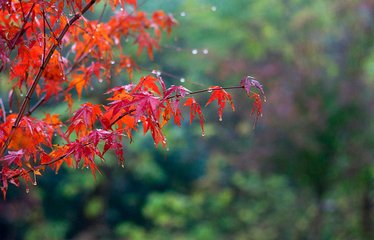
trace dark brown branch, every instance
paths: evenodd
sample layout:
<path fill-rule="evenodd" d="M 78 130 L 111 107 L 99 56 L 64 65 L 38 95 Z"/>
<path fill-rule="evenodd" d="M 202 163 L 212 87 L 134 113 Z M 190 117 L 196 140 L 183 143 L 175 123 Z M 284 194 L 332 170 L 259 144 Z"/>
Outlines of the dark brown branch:
<path fill-rule="evenodd" d="M 33 4 L 30 9 L 23 23 L 23 24 L 15 37 L 13 38 L 11 46 L 9 46 L 11 52 L 15 47 L 15 46 L 19 39 L 25 32 L 25 27 L 34 8 L 36 3 L 33 3 Z M 22 7 L 22 4 L 21 5 Z"/>

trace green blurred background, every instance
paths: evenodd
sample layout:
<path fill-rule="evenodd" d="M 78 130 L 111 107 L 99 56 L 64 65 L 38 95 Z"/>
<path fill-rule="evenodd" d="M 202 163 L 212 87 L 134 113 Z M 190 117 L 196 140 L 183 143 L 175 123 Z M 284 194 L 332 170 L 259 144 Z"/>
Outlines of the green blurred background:
<path fill-rule="evenodd" d="M 117 161 L 108 155 L 107 163 L 99 168 L 102 172 L 95 181 L 89 171 L 62 168 L 57 176 L 52 170 L 45 173 L 27 195 L 23 188 L 10 187 L 6 201 L 0 202 L 0 239 L 233 239 L 374 239 L 374 128 L 372 119 L 374 112 L 374 2 L 370 0 L 241 0 L 231 1 L 166 0 L 162 1 L 148 1 L 139 8 L 148 11 L 159 9 L 173 13 L 179 24 L 171 36 L 164 38 L 154 62 L 147 61 L 145 55 L 136 60 L 145 68 L 161 70 L 168 85 L 182 83 L 192 91 L 213 85 L 234 86 L 246 75 L 254 76 L 263 83 L 268 101 L 264 106 L 264 115 L 253 130 L 253 119 L 250 115 L 252 103 L 242 91 L 232 91 L 237 112 L 226 111 L 222 122 L 218 121 L 217 108 L 213 105 L 204 109 L 206 120 L 206 135 L 202 138 L 198 121 L 189 126 L 187 115 L 182 127 L 169 126 L 165 129 L 168 140 L 168 149 L 155 148 L 150 137 L 138 134 L 131 144 L 125 143 L 126 168 L 118 167 Z M 66 105 L 45 105 L 38 114 L 50 111 L 64 115 Z M 105 102 L 105 96 L 97 96 L 97 90 L 87 92 L 84 101 Z M 112 85 L 126 84 L 129 80 L 126 74 L 121 74 Z M 97 84 L 96 88 L 104 91 L 109 85 Z M 202 95 L 197 98 L 203 104 L 209 96 Z M 149 72 L 143 71 L 136 74 L 136 78 Z"/>

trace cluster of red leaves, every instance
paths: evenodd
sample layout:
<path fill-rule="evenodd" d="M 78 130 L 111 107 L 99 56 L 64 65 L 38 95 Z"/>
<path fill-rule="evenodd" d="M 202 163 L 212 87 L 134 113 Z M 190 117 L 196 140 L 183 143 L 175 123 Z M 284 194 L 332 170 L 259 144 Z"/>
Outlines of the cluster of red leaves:
<path fill-rule="evenodd" d="M 65 101 L 71 111 L 73 104 L 75 91 L 79 99 L 87 88 L 92 86 L 92 81 L 110 81 L 111 75 L 126 70 L 130 78 L 138 66 L 124 48 L 130 38 L 138 48 L 137 55 L 145 49 L 150 59 L 153 59 L 153 51 L 158 48 L 163 31 L 169 34 L 176 21 L 172 16 L 161 11 L 155 11 L 149 18 L 145 12 L 137 11 L 137 0 L 116 0 L 104 2 L 112 8 L 114 15 L 106 22 L 85 19 L 83 14 L 94 6 L 95 0 L 87 1 L 77 0 L 51 1 L 31 0 L 26 2 L 20 1 L 0 0 L 0 44 L 5 47 L 0 48 L 0 71 L 9 68 L 9 79 L 14 85 L 9 94 L 9 102 L 11 106 L 14 92 L 27 90 L 18 112 L 7 116 L 1 99 L 0 120 L 0 187 L 5 198 L 9 183 L 19 186 L 19 180 L 23 179 L 27 187 L 30 182 L 36 185 L 36 178 L 48 166 L 57 172 L 63 164 L 78 168 L 90 168 L 94 176 L 98 169 L 97 161 L 104 161 L 104 155 L 110 150 L 118 157 L 120 166 L 124 164 L 123 147 L 123 139 L 132 140 L 134 131 L 150 132 L 156 146 L 166 146 L 166 138 L 162 129 L 172 118 L 175 125 L 181 126 L 183 119 L 183 112 L 189 110 L 191 123 L 197 115 L 204 134 L 204 118 L 200 105 L 191 95 L 198 93 L 212 92 L 206 106 L 214 101 L 218 102 L 218 112 L 220 120 L 227 101 L 235 110 L 231 95 L 224 88 L 216 86 L 200 91 L 192 92 L 182 86 L 167 86 L 160 76 L 149 75 L 141 78 L 137 84 L 131 84 L 113 88 L 107 92 L 109 101 L 107 105 L 94 104 L 89 102 L 81 105 L 67 121 L 61 121 L 58 115 L 46 114 L 44 120 L 31 117 L 32 111 L 55 96 L 55 101 Z M 257 115 L 261 114 L 262 100 L 258 94 L 250 92 L 250 86 L 258 87 L 263 94 L 261 85 L 253 79 L 246 78 L 237 88 L 243 88 L 255 102 L 253 110 Z M 55 145 L 53 140 L 58 137 L 63 142 L 59 145 Z"/>

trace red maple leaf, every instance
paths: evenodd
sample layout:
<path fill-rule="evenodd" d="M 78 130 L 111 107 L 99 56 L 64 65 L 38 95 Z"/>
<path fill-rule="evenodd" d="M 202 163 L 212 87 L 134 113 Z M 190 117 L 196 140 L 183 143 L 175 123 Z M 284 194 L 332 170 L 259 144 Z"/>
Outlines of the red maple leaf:
<path fill-rule="evenodd" d="M 211 97 L 208 100 L 205 106 L 209 105 L 212 102 L 216 100 L 217 100 L 218 106 L 219 106 L 218 111 L 219 119 L 222 120 L 223 111 L 226 104 L 226 100 L 227 102 L 228 100 L 231 105 L 232 110 L 235 111 L 235 109 L 231 95 L 223 89 L 221 88 L 223 87 L 216 86 L 212 86 L 214 87 L 210 87 L 208 91 L 212 91 Z"/>

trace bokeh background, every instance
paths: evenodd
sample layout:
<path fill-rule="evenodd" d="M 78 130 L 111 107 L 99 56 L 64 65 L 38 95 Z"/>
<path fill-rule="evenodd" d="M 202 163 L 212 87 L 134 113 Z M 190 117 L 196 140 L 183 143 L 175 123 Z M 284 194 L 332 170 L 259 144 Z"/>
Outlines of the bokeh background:
<path fill-rule="evenodd" d="M 160 70 L 167 84 L 183 84 L 192 91 L 213 85 L 236 86 L 245 75 L 252 75 L 263 83 L 268 100 L 264 107 L 264 114 L 253 129 L 254 118 L 250 115 L 252 103 L 242 91 L 232 91 L 237 110 L 232 112 L 227 109 L 222 122 L 218 120 L 216 105 L 204 109 L 206 120 L 206 135 L 202 137 L 198 121 L 189 126 L 187 116 L 181 128 L 170 126 L 165 129 L 168 140 L 168 149 L 155 148 L 150 136 L 136 135 L 132 144 L 126 144 L 125 154 L 126 162 L 125 168 L 119 167 L 116 159 L 108 157 L 107 164 L 100 167 L 102 173 L 95 181 L 89 171 L 63 168 L 58 174 L 48 170 L 38 181 L 38 186 L 32 187 L 27 195 L 24 188 L 10 187 L 6 201 L 0 201 L 0 239 L 238 239 L 374 239 L 374 127 L 373 123 L 374 57 L 374 2 L 370 0 L 240 0 L 232 1 L 165 0 L 146 2 L 140 6 L 141 10 L 152 11 L 160 9 L 174 14 L 179 24 L 170 37 L 165 36 L 153 63 L 144 56 L 136 58 L 143 70 L 135 74 L 135 79 L 153 69 Z M 97 84 L 94 91 L 88 91 L 82 101 L 105 102 L 105 96 L 100 93 L 110 86 Z M 67 106 L 53 104 L 42 107 L 38 114 L 50 111 L 64 115 Z M 126 84 L 129 80 L 125 73 L 114 79 L 112 85 Z M 203 104 L 209 96 L 201 95 L 197 98 Z M 6 87 L 2 86 L 1 95 L 6 94 Z M 131 40 L 126 47 L 133 48 Z"/>

